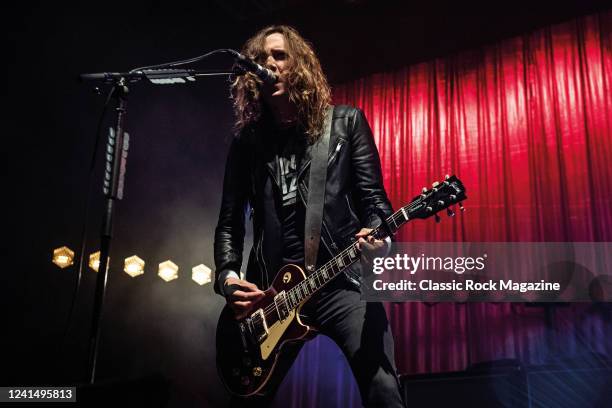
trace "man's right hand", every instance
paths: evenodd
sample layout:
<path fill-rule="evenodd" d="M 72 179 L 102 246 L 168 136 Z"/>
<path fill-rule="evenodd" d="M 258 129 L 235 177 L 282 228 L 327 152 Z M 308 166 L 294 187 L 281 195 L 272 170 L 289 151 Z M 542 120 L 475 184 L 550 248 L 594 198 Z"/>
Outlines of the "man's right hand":
<path fill-rule="evenodd" d="M 245 280 L 232 277 L 228 277 L 224 283 L 224 290 L 227 294 L 226 299 L 228 304 L 233 311 L 237 320 L 240 320 L 244 318 L 250 313 L 254 303 L 264 296 L 264 292 L 259 289 L 256 285 Z"/>

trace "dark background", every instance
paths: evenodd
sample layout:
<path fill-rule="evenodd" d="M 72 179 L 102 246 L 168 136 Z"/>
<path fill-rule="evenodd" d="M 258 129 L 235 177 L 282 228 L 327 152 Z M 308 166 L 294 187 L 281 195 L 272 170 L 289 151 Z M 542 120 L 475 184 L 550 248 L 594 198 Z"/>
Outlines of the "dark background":
<path fill-rule="evenodd" d="M 76 82 L 78 73 L 128 70 L 134 67 L 192 57 L 217 48 L 240 48 L 243 41 L 258 29 L 272 23 L 292 24 L 314 45 L 332 85 L 487 44 L 605 8 L 605 2 L 590 1 L 524 6 L 507 1 L 493 9 L 454 9 L 440 3 L 419 6 L 369 1 L 215 1 L 192 3 L 151 1 L 91 3 L 74 6 L 41 3 L 4 9 L 5 51 L 3 146 L 5 230 L 4 267 L 1 275 L 2 361 L 0 385 L 74 384 L 86 379 L 87 343 L 96 273 L 85 269 L 66 343 L 62 347 L 77 271 L 76 265 L 62 271 L 51 263 L 52 249 L 65 245 L 79 251 L 88 175 L 96 125 L 104 99 L 92 91 L 92 85 Z M 117 208 L 98 374 L 98 379 L 129 379 L 157 373 L 172 381 L 171 400 L 174 406 L 218 405 L 227 400 L 214 366 L 214 332 L 223 299 L 213 293 L 211 285 L 199 286 L 190 279 L 190 267 L 202 263 L 213 267 L 212 244 L 219 204 L 224 161 L 232 126 L 232 111 L 225 79 L 204 79 L 191 86 L 155 86 L 142 82 L 131 87 L 127 125 L 131 137 L 125 195 Z M 96 251 L 101 214 L 101 163 L 99 156 L 91 211 L 87 254 Z M 136 253 L 147 262 L 145 275 L 133 279 L 121 271 L 123 259 Z M 156 276 L 157 264 L 171 258 L 180 268 L 178 279 L 167 284 Z M 205 68 L 225 68 L 231 63 L 220 56 L 197 66 Z"/>

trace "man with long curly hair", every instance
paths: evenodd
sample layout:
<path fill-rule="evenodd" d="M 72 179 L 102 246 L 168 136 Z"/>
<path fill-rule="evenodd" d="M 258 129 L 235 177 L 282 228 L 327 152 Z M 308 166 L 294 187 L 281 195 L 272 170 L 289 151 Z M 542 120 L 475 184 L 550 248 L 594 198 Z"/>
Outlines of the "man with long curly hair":
<path fill-rule="evenodd" d="M 383 186 L 379 156 L 368 124 L 361 110 L 346 106 L 332 106 L 330 89 L 313 49 L 293 28 L 286 26 L 271 26 L 260 31 L 246 42 L 242 53 L 274 72 L 279 80 L 274 84 L 265 84 L 252 74 L 237 77 L 231 87 L 236 117 L 236 133 L 227 159 L 221 208 L 215 235 L 216 291 L 225 296 L 237 319 L 248 317 L 254 303 L 261 298 L 281 266 L 288 264 L 304 265 L 304 227 L 308 196 L 310 147 L 321 139 L 327 110 L 333 108 L 320 242 L 316 265 L 321 265 L 356 240 L 370 250 L 381 247 L 382 242 L 366 235 L 381 222 L 381 215 L 390 216 L 392 209 Z M 336 342 L 345 355 L 355 376 L 364 406 L 402 407 L 395 365 L 393 339 L 383 306 L 379 303 L 366 303 L 360 299 L 360 266 L 358 262 L 314 295 L 301 310 L 302 318 Z M 267 395 L 238 402 L 243 404 L 264 405 L 270 402 L 277 386 L 299 351 L 298 346 L 283 351 L 274 382 Z M 249 257 L 245 280 L 238 277 L 241 266 L 247 207 L 253 219 L 254 244 Z"/>

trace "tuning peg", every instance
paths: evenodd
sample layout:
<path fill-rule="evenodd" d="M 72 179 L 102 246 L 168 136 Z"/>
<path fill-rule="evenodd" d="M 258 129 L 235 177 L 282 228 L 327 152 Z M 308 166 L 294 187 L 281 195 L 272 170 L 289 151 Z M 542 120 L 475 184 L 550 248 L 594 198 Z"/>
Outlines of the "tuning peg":
<path fill-rule="evenodd" d="M 433 208 L 429 206 L 427 208 L 426 206 L 426 211 L 428 212 L 432 212 L 433 210 Z"/>
<path fill-rule="evenodd" d="M 457 197 L 456 195 L 452 194 L 448 197 L 452 200 L 450 201 L 455 201 Z"/>
<path fill-rule="evenodd" d="M 453 217 L 455 216 L 455 212 L 450 208 L 447 208 L 447 214 L 449 217 Z"/>
<path fill-rule="evenodd" d="M 422 193 L 426 193 L 427 192 L 427 188 L 425 187 L 422 188 Z"/>
<path fill-rule="evenodd" d="M 436 223 L 440 223 L 441 219 L 439 215 L 437 214 L 435 214 L 434 218 Z"/>
<path fill-rule="evenodd" d="M 460 201 L 459 205 L 460 211 L 463 211 L 461 212 L 465 211 L 465 209 L 462 203 Z"/>
<path fill-rule="evenodd" d="M 439 184 L 439 182 L 435 181 L 437 182 L 433 182 L 432 184 L 432 188 L 433 186 L 434 188 L 438 186 Z"/>
<path fill-rule="evenodd" d="M 445 180 L 446 180 L 450 179 L 450 175 L 446 174 L 445 176 Z"/>
<path fill-rule="evenodd" d="M 442 200 L 440 200 L 436 203 L 440 206 L 444 206 L 445 204 L 446 203 Z"/>

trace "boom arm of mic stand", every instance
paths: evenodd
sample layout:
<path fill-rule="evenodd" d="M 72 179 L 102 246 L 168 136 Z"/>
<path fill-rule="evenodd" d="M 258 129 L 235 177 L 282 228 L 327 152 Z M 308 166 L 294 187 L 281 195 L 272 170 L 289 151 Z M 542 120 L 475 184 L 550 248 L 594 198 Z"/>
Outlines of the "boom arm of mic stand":
<path fill-rule="evenodd" d="M 81 74 L 78 78 L 82 81 L 95 81 L 107 83 L 116 83 L 122 79 L 127 82 L 133 83 L 145 79 L 149 80 L 152 84 L 170 84 L 194 82 L 197 77 L 212 76 L 228 76 L 236 73 L 235 71 L 221 70 L 204 70 L 182 69 L 175 69 L 151 69 L 125 73 L 113 72 L 95 73 Z"/>

